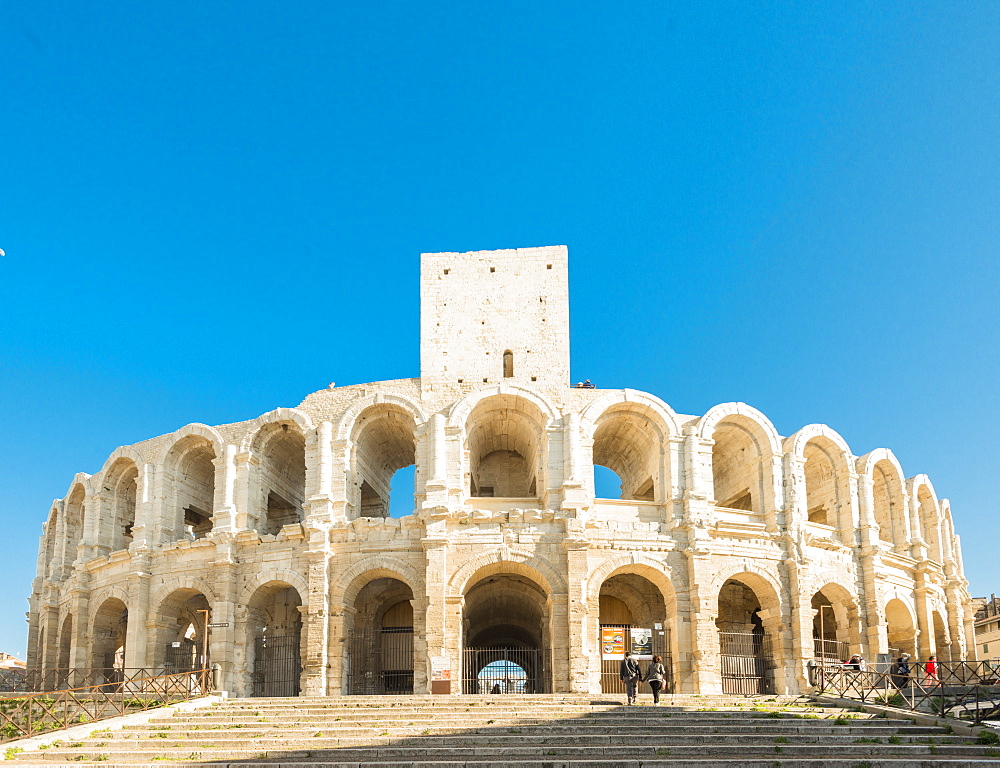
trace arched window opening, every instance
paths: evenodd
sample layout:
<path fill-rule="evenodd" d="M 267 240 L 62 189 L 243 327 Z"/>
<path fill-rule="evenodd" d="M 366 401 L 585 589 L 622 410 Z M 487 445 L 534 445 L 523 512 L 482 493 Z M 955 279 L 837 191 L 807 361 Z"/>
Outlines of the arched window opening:
<path fill-rule="evenodd" d="M 256 697 L 282 697 L 299 695 L 302 666 L 301 649 L 302 618 L 300 608 L 302 601 L 297 590 L 285 583 L 274 581 L 259 587 L 248 602 L 247 670 L 250 674 L 249 694 Z"/>
<path fill-rule="evenodd" d="M 109 493 L 110 514 L 107 520 L 111 530 L 104 529 L 105 523 L 101 520 L 100 544 L 109 547 L 111 551 L 126 549 L 132 543 L 135 521 L 138 478 L 138 469 L 133 461 L 123 458 L 113 464 L 105 480 L 105 491 Z"/>
<path fill-rule="evenodd" d="M 211 532 L 213 525 L 215 482 L 215 452 L 209 440 L 194 436 L 188 436 L 179 441 L 171 451 L 168 460 L 167 478 L 172 481 L 173 507 L 177 512 L 174 534 L 177 539 L 195 540 L 205 537 Z"/>
<path fill-rule="evenodd" d="M 660 472 L 659 466 L 661 441 L 659 432 L 644 416 L 627 410 L 612 408 L 601 417 L 594 433 L 593 458 L 595 469 L 595 498 L 616 498 L 646 501 L 655 501 L 657 484 Z M 612 471 L 620 480 L 620 487 L 615 495 L 604 496 L 598 493 L 597 483 L 598 473 L 596 467 L 604 467 Z"/>
<path fill-rule="evenodd" d="M 514 367 L 513 352 L 510 350 L 506 350 L 503 354 L 503 378 L 510 378 L 514 376 Z"/>
<path fill-rule="evenodd" d="M 84 522 L 84 504 L 86 495 L 84 489 L 81 485 L 75 485 L 65 505 L 65 529 L 63 545 L 64 549 L 62 564 L 70 567 L 76 559 L 79 545 L 82 539 Z"/>
<path fill-rule="evenodd" d="M 831 601 L 821 590 L 813 595 L 811 602 L 811 606 L 813 613 L 813 637 L 815 658 L 830 661 L 846 661 L 849 657 L 849 644 L 846 638 L 846 627 L 841 626 L 842 622 L 838 621 L 837 611 Z"/>
<path fill-rule="evenodd" d="M 604 499 L 612 499 L 621 498 L 622 494 L 623 481 L 613 470 L 598 464 L 594 464 L 594 494 L 595 498 Z"/>
<path fill-rule="evenodd" d="M 48 574 L 53 566 L 57 550 L 59 519 L 58 510 L 53 509 L 50 514 L 49 520 L 44 531 L 45 538 L 44 573 Z"/>
<path fill-rule="evenodd" d="M 470 462 L 469 487 L 471 497 L 533 498 L 538 495 L 540 456 L 539 415 L 533 405 L 516 396 L 498 395 L 480 402 L 469 417 L 466 445 Z"/>
<path fill-rule="evenodd" d="M 59 674 L 63 676 L 67 675 L 71 665 L 71 654 L 73 627 L 73 616 L 70 614 L 64 618 L 59 635 L 59 645 L 57 667 Z"/>
<path fill-rule="evenodd" d="M 412 589 L 407 584 L 395 578 L 383 577 L 371 580 L 358 593 L 353 605 L 354 612 L 349 618 L 347 652 L 347 694 L 372 695 L 412 693 L 414 669 Z"/>
<path fill-rule="evenodd" d="M 939 562 L 943 559 L 941 555 L 941 542 L 938 505 L 926 484 L 919 487 L 917 498 L 922 536 L 928 548 L 928 555 L 929 559 Z"/>
<path fill-rule="evenodd" d="M 717 506 L 736 510 L 762 512 L 760 496 L 760 469 L 761 459 L 757 444 L 749 432 L 738 424 L 724 422 L 713 433 L 712 465 L 714 492 Z"/>
<path fill-rule="evenodd" d="M 362 413 L 354 429 L 354 469 L 355 481 L 352 498 L 355 517 L 378 518 L 388 517 L 393 507 L 401 508 L 409 506 L 411 513 L 415 506 L 414 497 L 404 498 L 405 494 L 393 495 L 393 480 L 399 470 L 415 466 L 416 450 L 416 424 L 408 412 L 394 406 L 380 405 L 371 407 Z M 406 472 L 401 477 L 405 489 Z"/>
<path fill-rule="evenodd" d="M 301 522 L 304 518 L 303 506 L 305 497 L 305 438 L 295 423 L 268 424 L 255 438 L 253 451 L 259 460 L 258 473 L 258 496 L 254 518 L 248 521 L 250 527 L 262 533 L 273 535 L 279 533 L 284 526 Z"/>
<path fill-rule="evenodd" d="M 837 502 L 836 472 L 832 459 L 816 442 L 809 442 L 804 449 L 805 464 L 804 469 L 806 490 L 807 522 L 830 526 L 836 526 Z"/>
<path fill-rule="evenodd" d="M 399 518 L 415 513 L 415 507 L 414 502 L 416 467 L 412 465 L 398 470 L 393 474 L 390 485 L 390 499 L 389 516 L 393 518 Z"/>
<path fill-rule="evenodd" d="M 895 470 L 890 463 L 883 460 L 875 464 L 873 471 L 873 500 L 875 520 L 879 528 L 879 537 L 882 541 L 892 544 L 900 544 L 904 542 L 905 534 L 900 525 L 898 517 L 902 509 L 902 487 L 896 476 Z"/>
<path fill-rule="evenodd" d="M 949 661 L 952 659 L 951 652 L 951 639 L 945 622 L 940 612 L 935 610 L 932 613 L 934 637 L 934 653 L 937 657 L 937 661 Z"/>

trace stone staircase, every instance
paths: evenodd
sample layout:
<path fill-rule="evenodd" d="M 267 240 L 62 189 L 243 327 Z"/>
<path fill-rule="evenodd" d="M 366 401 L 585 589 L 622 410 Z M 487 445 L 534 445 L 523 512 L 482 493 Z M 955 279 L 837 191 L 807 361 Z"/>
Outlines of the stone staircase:
<path fill-rule="evenodd" d="M 190 711 L 158 715 L 146 724 L 96 732 L 81 742 L 60 742 L 41 750 L 9 755 L 10 765 L 100 762 L 106 765 L 281 764 L 387 768 L 647 768 L 683 765 L 729 768 L 784 766 L 873 768 L 877 766 L 980 766 L 1000 763 L 1000 745 L 979 744 L 975 737 L 955 735 L 945 728 L 877 717 L 858 711 L 821 706 L 803 697 L 666 697 L 658 709 L 645 703 L 630 708 L 608 696 L 440 696 L 236 699 Z"/>

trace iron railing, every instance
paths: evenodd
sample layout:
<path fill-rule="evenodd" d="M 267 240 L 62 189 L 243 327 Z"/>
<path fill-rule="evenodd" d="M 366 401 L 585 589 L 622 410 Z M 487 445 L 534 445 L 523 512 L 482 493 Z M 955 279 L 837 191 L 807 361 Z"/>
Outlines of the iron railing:
<path fill-rule="evenodd" d="M 849 643 L 835 640 L 825 640 L 814 637 L 813 641 L 814 645 L 814 656 L 816 660 L 824 659 L 827 661 L 846 661 L 851 657 Z"/>
<path fill-rule="evenodd" d="M 977 724 L 1000 715 L 1000 663 L 987 661 L 958 661 L 954 662 L 938 662 L 935 675 L 927 674 L 926 663 L 911 663 L 909 674 L 901 674 L 896 667 L 887 672 L 868 669 L 860 671 L 841 666 L 820 666 L 817 693 L 855 699 L 865 703 L 885 705 L 922 713 L 956 718 Z"/>
<path fill-rule="evenodd" d="M 211 693 L 213 680 L 211 670 L 203 669 L 198 671 L 129 678 L 116 682 L 34 693 L 0 696 L 0 742 L 23 738 L 82 724 L 171 704 Z"/>
<path fill-rule="evenodd" d="M 147 678 L 182 672 L 190 673 L 202 668 L 176 670 L 169 667 L 137 668 L 102 667 L 84 668 L 57 668 L 18 670 L 0 670 L 0 695 L 7 693 L 26 693 L 56 691 L 101 685 L 115 686 Z"/>
<path fill-rule="evenodd" d="M 347 668 L 347 693 L 354 695 L 396 695 L 413 693 L 414 675 L 413 627 L 388 627 L 375 630 L 356 630 L 351 632 L 349 638 L 349 652 Z"/>

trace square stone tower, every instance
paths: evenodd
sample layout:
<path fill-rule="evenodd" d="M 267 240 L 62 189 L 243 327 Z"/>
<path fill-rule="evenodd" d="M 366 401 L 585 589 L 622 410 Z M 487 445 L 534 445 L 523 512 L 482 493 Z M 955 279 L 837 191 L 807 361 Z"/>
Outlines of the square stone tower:
<path fill-rule="evenodd" d="M 458 253 L 421 254 L 421 380 L 424 387 L 436 388 L 457 385 L 510 382 L 540 390 L 564 389 L 569 386 L 569 333 L 568 252 L 566 246 Z"/>

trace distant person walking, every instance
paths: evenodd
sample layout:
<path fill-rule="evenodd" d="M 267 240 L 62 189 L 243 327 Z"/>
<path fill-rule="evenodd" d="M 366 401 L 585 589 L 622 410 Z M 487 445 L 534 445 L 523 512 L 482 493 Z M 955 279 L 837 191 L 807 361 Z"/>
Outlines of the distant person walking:
<path fill-rule="evenodd" d="M 628 705 L 635 705 L 637 696 L 637 688 L 642 678 L 642 674 L 639 662 L 632 658 L 631 653 L 626 650 L 624 658 L 620 665 L 620 678 L 625 685 Z"/>
<path fill-rule="evenodd" d="M 660 655 L 654 655 L 652 661 L 649 665 L 646 672 L 645 679 L 651 687 L 654 702 L 654 706 L 659 706 L 659 697 L 665 682 L 666 672 Z"/>

